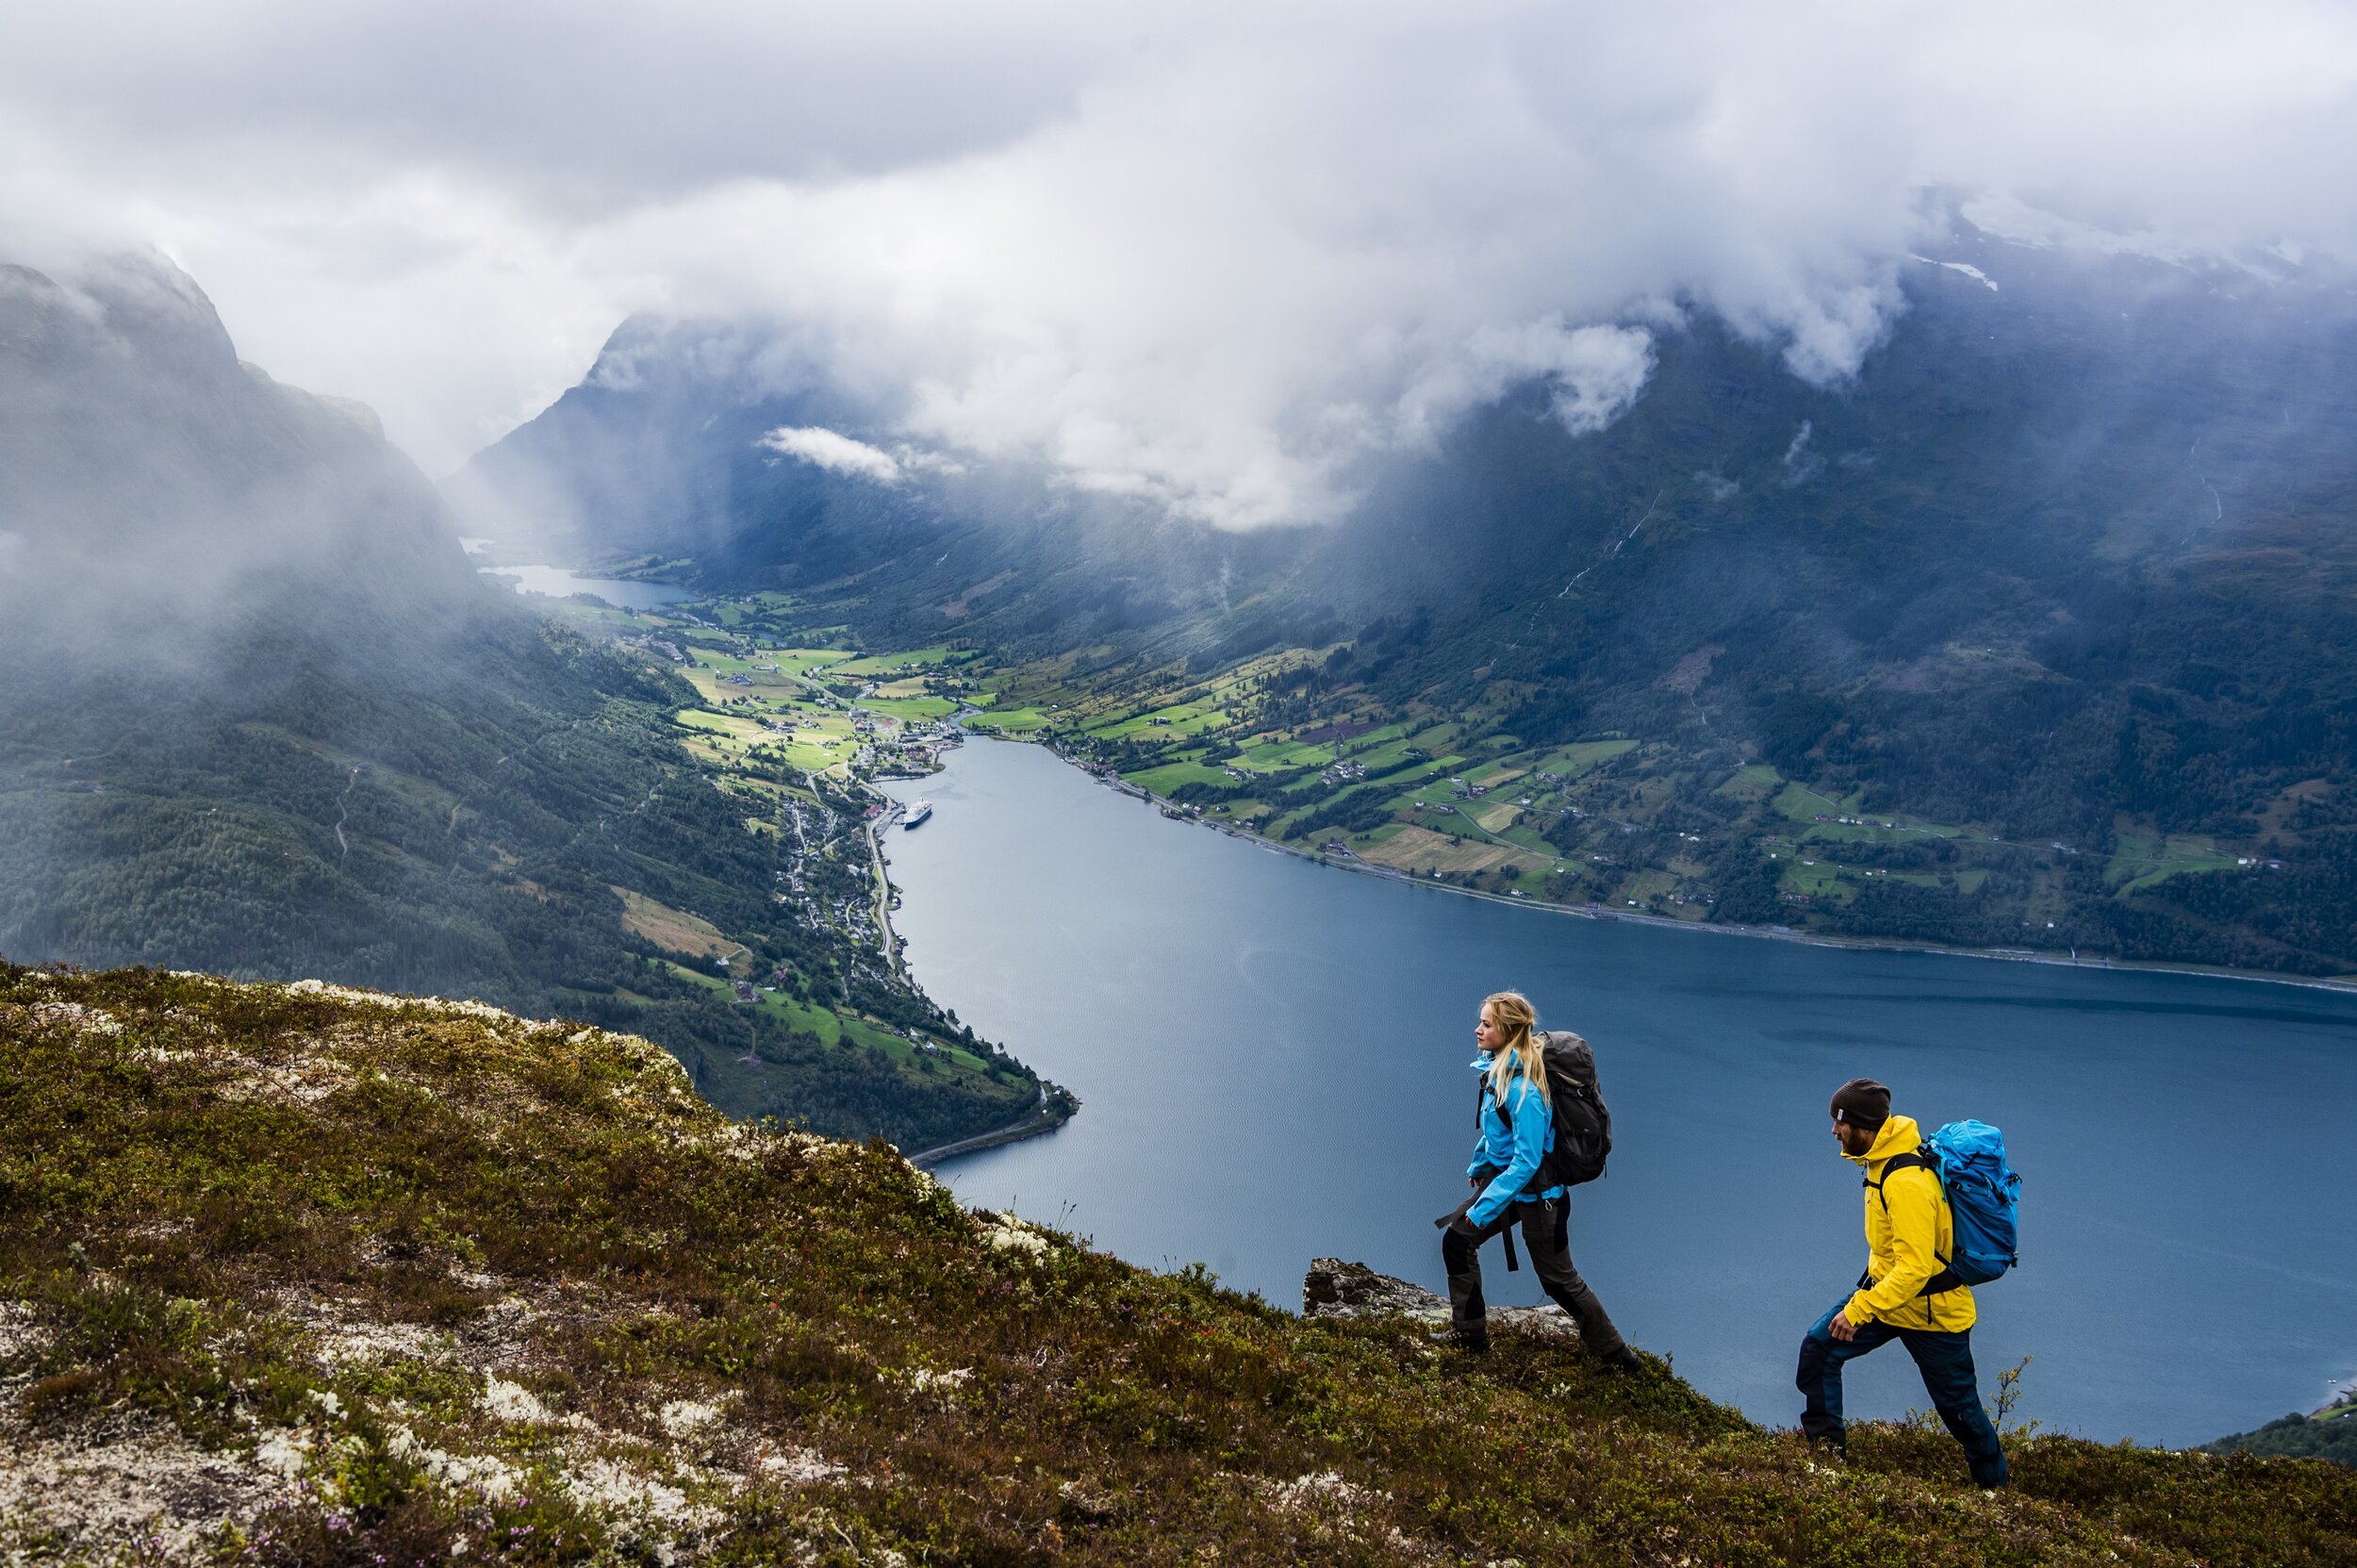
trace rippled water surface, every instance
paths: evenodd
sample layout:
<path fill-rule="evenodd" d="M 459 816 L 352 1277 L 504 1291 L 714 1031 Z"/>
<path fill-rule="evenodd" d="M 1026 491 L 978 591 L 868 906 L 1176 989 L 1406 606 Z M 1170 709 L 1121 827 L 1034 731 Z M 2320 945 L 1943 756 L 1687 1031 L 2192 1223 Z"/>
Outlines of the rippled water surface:
<path fill-rule="evenodd" d="M 1858 1176 L 1834 1153 L 1824 1110 L 1832 1087 L 1860 1073 L 1893 1084 L 1900 1110 L 1930 1124 L 1972 1115 L 2002 1125 L 2026 1182 L 2022 1266 L 1984 1292 L 1974 1348 L 1985 1378 L 2028 1355 L 2026 1412 L 2097 1438 L 2191 1444 L 2316 1404 L 2357 1365 L 2357 1223 L 2349 1164 L 2357 1112 L 2357 997 L 2245 982 L 1827 949 L 1546 915 L 1332 870 L 1163 817 L 1033 747 L 975 740 L 936 778 L 891 787 L 935 802 L 931 821 L 888 839 L 915 972 L 940 1002 L 1081 1097 L 1084 1111 L 1057 1134 L 956 1161 L 942 1173 L 966 1199 L 1068 1226 L 1141 1264 L 1206 1262 L 1228 1283 L 1294 1307 L 1307 1260 L 1333 1253 L 1439 1287 L 1436 1215 L 1458 1202 L 1471 1142 L 1471 1019 L 1481 995 L 1510 985 L 1596 1043 L 1618 1140 L 1608 1177 L 1578 1195 L 1574 1256 L 1626 1333 L 1711 1393 L 1777 1425 L 1797 1419 L 1789 1369 L 1802 1329 L 1844 1293 L 1863 1262 Z M 1926 1401 L 1895 1345 L 1852 1370 L 1853 1411 L 1893 1414 Z M 1529 1270 L 1508 1277 L 1494 1245 L 1486 1254 L 1493 1300 L 1538 1301 Z"/>

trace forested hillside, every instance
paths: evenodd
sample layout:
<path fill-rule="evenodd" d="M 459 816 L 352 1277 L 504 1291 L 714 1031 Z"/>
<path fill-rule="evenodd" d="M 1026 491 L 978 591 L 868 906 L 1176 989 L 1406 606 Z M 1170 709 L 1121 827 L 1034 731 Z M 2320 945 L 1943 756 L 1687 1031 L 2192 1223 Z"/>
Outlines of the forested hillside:
<path fill-rule="evenodd" d="M 1048 727 L 1090 755 L 1285 836 L 1341 830 L 1348 850 L 1501 892 L 1863 935 L 2335 973 L 2357 958 L 2357 317 L 2338 281 L 2267 256 L 2238 266 L 2009 244 L 1963 223 L 1902 275 L 1909 307 L 1853 381 L 1818 388 L 1707 316 L 1657 334 L 1655 374 L 1632 410 L 1599 435 L 1567 436 L 1536 385 L 1471 418 L 1429 455 L 1393 459 L 1345 524 L 1234 536 L 1069 493 L 1007 466 L 948 479 L 827 470 L 759 445 L 770 424 L 860 416 L 858 406 L 684 351 L 712 332 L 635 323 L 608 352 L 631 372 L 596 378 L 478 462 L 478 482 L 525 473 L 570 497 L 579 545 L 657 561 L 694 580 L 797 594 L 808 621 L 897 647 L 951 638 L 1029 676 L 998 684 L 1026 711 L 1091 714 Z M 693 520 L 651 509 L 563 460 L 603 440 L 667 452 L 699 497 Z M 1450 783 L 1540 783 L 1517 817 L 1437 811 Z M 1442 796 L 1376 790 L 1353 768 L 1392 768 L 1385 746 L 1425 753 Z M 1252 712 L 1155 731 L 1211 682 L 1250 695 Z"/>
<path fill-rule="evenodd" d="M 160 261 L 103 257 L 65 284 L 23 267 L 0 275 L 0 506 L 14 542 L 0 569 L 0 952 L 13 959 L 320 978 L 492 1001 L 537 1015 L 584 1018 L 646 1034 L 676 1051 L 716 1104 L 923 1148 L 1006 1125 L 1039 1105 L 1038 1081 L 948 1019 L 897 972 L 865 912 L 872 872 L 855 785 L 794 778 L 752 791 L 685 751 L 672 715 L 698 699 L 675 675 L 531 614 L 465 562 L 435 491 L 356 411 L 280 386 L 241 364 L 195 286 Z M 784 900 L 789 877 L 862 916 L 833 923 L 811 917 L 829 899 Z M 922 1030 L 959 1046 L 924 1056 L 905 1037 Z M 807 839 L 780 831 L 789 810 L 815 829 Z M 775 990 L 776 1002 L 745 1002 L 739 984 Z"/>
<path fill-rule="evenodd" d="M 2245 1452 L 2265 1456 L 2316 1458 L 2357 1469 L 2357 1420 L 2350 1414 L 2357 1407 L 2345 1399 L 2313 1415 L 2292 1412 L 2247 1433 L 2233 1434 L 2204 1445 L 2204 1451 L 2222 1454 Z"/>

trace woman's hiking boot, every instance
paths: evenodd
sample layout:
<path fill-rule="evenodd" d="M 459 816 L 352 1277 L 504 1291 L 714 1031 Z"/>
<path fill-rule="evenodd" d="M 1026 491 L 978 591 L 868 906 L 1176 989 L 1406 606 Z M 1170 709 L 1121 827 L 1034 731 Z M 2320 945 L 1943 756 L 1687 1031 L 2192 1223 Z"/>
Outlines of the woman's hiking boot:
<path fill-rule="evenodd" d="M 1430 1332 L 1428 1337 L 1436 1345 L 1461 1349 L 1473 1354 L 1486 1354 L 1491 1346 L 1486 1329 L 1470 1331 L 1452 1326 Z"/>
<path fill-rule="evenodd" d="M 1598 1358 L 1605 1370 L 1618 1374 L 1642 1372 L 1645 1364 L 1642 1358 L 1632 1348 L 1624 1344 L 1614 1352 Z"/>

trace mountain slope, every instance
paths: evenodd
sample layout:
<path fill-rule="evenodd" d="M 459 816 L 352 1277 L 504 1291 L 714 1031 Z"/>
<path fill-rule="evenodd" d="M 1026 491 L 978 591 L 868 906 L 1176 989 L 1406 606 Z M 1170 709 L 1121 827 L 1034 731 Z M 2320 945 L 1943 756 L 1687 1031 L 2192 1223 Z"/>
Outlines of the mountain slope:
<path fill-rule="evenodd" d="M 451 1004 L 141 973 L 66 977 L 8 968 L 0 973 L 0 1541 L 29 1552 L 301 1564 L 437 1561 L 1498 1562 L 2328 1564 L 2357 1560 L 2357 1475 L 2323 1463 L 2173 1454 L 2016 1435 L 2013 1494 L 1972 1491 L 1952 1442 L 1930 1423 L 1860 1426 L 1842 1468 L 1702 1398 L 1661 1366 L 1613 1378 L 1559 1338 L 1509 1333 L 1484 1362 L 1435 1351 L 1413 1322 L 1299 1320 L 1218 1288 L 1197 1270 L 1154 1276 L 1010 1217 L 970 1213 L 887 1149 L 730 1124 L 697 1100 L 671 1062 L 641 1042 Z"/>
<path fill-rule="evenodd" d="M 924 1072 L 882 1048 L 909 1028 L 959 1032 L 853 929 L 814 925 L 777 900 L 782 878 L 863 890 L 871 868 L 856 827 L 865 804 L 837 790 L 800 785 L 795 801 L 834 850 L 801 858 L 776 829 L 780 798 L 729 786 L 682 749 L 671 714 L 693 698 L 671 675 L 553 626 L 482 580 L 463 558 L 437 494 L 360 412 L 280 386 L 240 362 L 200 290 L 160 259 L 100 256 L 59 280 L 19 267 L 0 278 L 0 940 L 9 957 L 330 979 L 486 999 L 536 1014 L 585 1017 L 647 1033 L 681 1054 L 700 1085 L 734 1114 L 796 1116 L 845 1135 L 885 1133 L 921 1148 L 1007 1125 L 1038 1103 L 1037 1080 L 982 1045 L 973 1071 Z M 854 1037 L 769 1007 L 740 1006 L 701 953 L 672 953 L 630 922 L 645 900 L 700 922 L 748 982 L 782 971 L 858 1025 Z"/>
<path fill-rule="evenodd" d="M 1461 761 L 1516 770 L 1571 743 L 1640 742 L 1589 790 L 1519 824 L 1532 895 L 1869 935 L 2333 973 L 2357 968 L 2357 313 L 2336 277 L 2010 244 L 1960 222 L 1937 257 L 1909 264 L 1906 311 L 1852 383 L 1818 388 L 1706 317 L 1660 335 L 1657 371 L 1634 408 L 1601 434 L 1568 436 L 1536 387 L 1472 417 L 1432 454 L 1403 456 L 1371 477 L 1360 514 L 1340 527 L 1238 536 L 1099 509 L 1058 512 L 1049 486 L 985 494 L 908 475 L 890 487 L 759 453 L 756 425 L 829 412 L 812 392 L 766 409 L 758 377 L 702 381 L 676 369 L 661 400 L 609 388 L 593 411 L 562 404 L 482 460 L 593 430 L 671 429 L 725 404 L 742 421 L 691 466 L 709 502 L 696 568 L 714 585 L 776 586 L 784 561 L 806 625 L 847 620 L 870 641 L 915 647 L 950 635 L 1031 669 L 1042 700 L 1096 701 L 1116 726 L 1213 672 L 1288 646 L 1329 661 L 1261 703 L 1263 725 L 1129 746 L 1115 761 L 1134 775 L 1207 765 L 1341 723 L 1430 732 Z M 1244 815 L 1296 827 L 1340 797 L 1309 775 L 1236 781 Z M 852 494 L 903 520 L 865 536 L 811 520 Z M 614 512 L 599 543 L 661 552 L 662 526 Z M 1357 826 L 1416 820 L 1399 801 Z"/>
<path fill-rule="evenodd" d="M 2310 1416 L 2294 1411 L 2246 1433 L 2233 1434 L 2203 1445 L 2205 1451 L 2221 1454 L 2247 1452 L 2260 1455 L 2314 1458 L 2357 1469 L 2357 1422 L 2352 1422 L 2346 1402 Z"/>

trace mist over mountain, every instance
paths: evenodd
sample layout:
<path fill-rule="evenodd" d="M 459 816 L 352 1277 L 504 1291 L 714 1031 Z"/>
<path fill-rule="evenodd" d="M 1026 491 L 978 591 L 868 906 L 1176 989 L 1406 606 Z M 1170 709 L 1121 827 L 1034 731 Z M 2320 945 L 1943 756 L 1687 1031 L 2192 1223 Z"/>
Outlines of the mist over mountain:
<path fill-rule="evenodd" d="M 465 563 L 434 489 L 379 433 L 368 410 L 282 386 L 239 359 L 209 303 L 190 279 L 152 253 L 74 256 L 53 274 L 16 264 L 0 271 L 0 588 L 8 632 L 0 641 L 0 755 L 6 758 L 10 871 L 0 903 L 0 948 L 24 957 L 199 962 L 238 969 L 353 962 L 364 942 L 338 919 L 293 919 L 302 905 L 354 906 L 358 886 L 304 887 L 322 874 L 316 835 L 338 819 L 317 797 L 341 747 L 377 751 L 413 738 L 387 712 L 421 712 L 476 692 L 472 658 L 501 636 L 498 602 Z M 301 748 L 319 777 L 290 794 L 262 785 L 264 733 Z"/>
<path fill-rule="evenodd" d="M 154 256 L 104 254 L 78 258 L 64 279 L 15 266 L 0 284 L 0 406 L 5 406 L 8 631 L 0 708 L 11 875 L 0 899 L 0 947 L 18 957 L 202 965 L 246 973 L 373 968 L 388 981 L 483 983 L 489 976 L 450 967 L 430 895 L 388 888 L 384 790 L 359 791 L 364 765 L 459 774 L 491 764 L 462 716 L 518 710 L 537 635 L 468 568 L 433 487 L 377 433 L 366 412 L 282 386 L 238 359 L 208 302 L 187 276 Z"/>
<path fill-rule="evenodd" d="M 483 452 L 443 486 L 461 518 L 508 549 L 571 560 L 658 558 L 712 586 L 856 592 L 869 636 L 907 634 L 923 642 L 946 625 L 984 625 L 1057 643 L 1093 623 L 1113 631 L 1153 627 L 1184 610 L 1213 615 L 1304 554 L 1316 531 L 1267 530 L 1242 534 L 1170 515 L 1147 501 L 1076 490 L 1041 464 L 948 459 L 893 436 L 876 403 L 827 382 L 791 328 L 768 322 L 636 318 L 618 326 L 587 376 L 548 410 Z M 810 450 L 795 451 L 799 437 L 819 438 Z"/>
<path fill-rule="evenodd" d="M 922 547 L 1038 529 L 1045 520 L 1106 528 L 1100 546 L 1133 570 L 1187 536 L 1228 578 L 1230 605 L 1300 573 L 1289 594 L 1327 596 L 1360 619 L 1399 607 L 1548 597 L 1574 605 L 1568 581 L 1637 527 L 1647 540 L 1708 540 L 1712 559 L 1742 558 L 1754 599 L 1824 559 L 1846 559 L 1881 584 L 1871 597 L 1884 618 L 1949 551 L 1967 573 L 2102 574 L 2163 561 L 2212 568 L 2264 542 L 2335 559 L 2349 540 L 2353 380 L 2345 368 L 2357 315 L 2348 278 L 2264 257 L 2265 269 L 2011 241 L 1958 220 L 1930 256 L 1909 256 L 1891 334 L 1851 378 L 1824 384 L 1792 373 L 1780 350 L 1700 309 L 1656 336 L 1659 354 L 1625 411 L 1595 431 L 1564 429 L 1553 379 L 1534 374 L 1446 428 L 1435 452 L 1370 465 L 1344 525 L 1280 530 L 1295 536 L 1258 551 L 1145 503 L 1078 493 L 1040 467 L 943 458 L 897 439 L 878 400 L 826 384 L 791 322 L 633 320 L 618 330 L 588 376 L 549 410 L 481 454 L 451 485 L 479 517 L 561 551 L 684 556 L 716 580 L 819 581 L 889 560 L 920 586 L 880 601 L 921 600 L 931 581 Z M 855 463 L 793 449 L 805 432 L 867 456 Z M 1869 543 L 1843 524 L 1887 528 Z"/>
<path fill-rule="evenodd" d="M 188 276 L 151 252 L 81 254 L 54 275 L 19 264 L 0 266 L 0 586 L 11 618 L 35 621 L 49 638 L 72 637 L 76 660 L 172 657 L 162 640 L 181 641 L 181 657 L 253 610 L 330 586 L 358 604 L 410 610 L 447 602 L 470 577 L 432 485 L 385 439 L 374 415 L 362 404 L 283 386 L 238 356 L 210 303 Z"/>
<path fill-rule="evenodd" d="M 1237 533 L 1071 489 L 1039 470 L 929 467 L 856 401 L 807 375 L 779 391 L 794 332 L 747 323 L 632 323 L 586 383 L 470 466 L 468 486 L 531 498 L 515 515 L 553 520 L 576 550 L 662 556 L 702 583 L 804 593 L 880 644 L 957 635 L 1017 652 L 1086 648 L 1208 669 L 1277 647 L 1352 645 L 1344 679 L 1391 702 L 1423 702 L 1539 745 L 1614 733 L 1659 738 L 1691 759 L 1678 797 L 1707 817 L 1732 771 L 1760 762 L 1870 808 L 1981 825 L 1997 838 L 2057 838 L 2100 862 L 2127 832 L 2210 834 L 2288 863 L 2290 879 L 2176 881 L 2122 900 L 2085 886 L 2057 930 L 2108 950 L 2299 966 L 2345 963 L 2357 748 L 2357 300 L 2338 272 L 2273 256 L 2198 258 L 1989 231 L 1961 217 L 1901 273 L 1904 307 L 1854 378 L 1821 383 L 1794 373 L 1781 350 L 1700 310 L 1657 331 L 1644 388 L 1601 431 L 1566 428 L 1557 382 L 1537 376 L 1454 425 L 1429 456 L 1398 455 L 1366 470 L 1353 515 L 1337 524 Z M 1881 890 L 1837 918 L 1861 933 L 2005 942 L 2043 894 L 2003 913 Z M 1772 920 L 1796 912 L 1738 894 L 1725 916 Z M 1727 859 L 1713 883 L 1748 883 L 1750 865 Z"/>
<path fill-rule="evenodd" d="M 1045 464 L 1070 485 L 1240 526 L 1340 515 L 1364 460 L 1416 451 L 1518 377 L 1555 376 L 1576 421 L 1622 404 L 1648 334 L 1688 305 L 1730 322 L 1819 382 L 1851 374 L 1896 320 L 1906 254 L 1939 237 L 1944 190 L 2036 209 L 2049 229 L 2104 231 L 2170 254 L 2357 254 L 2350 210 L 2357 22 L 2308 0 L 1884 8 L 1682 0 L 1640 9 L 1498 3 L 1459 8 L 1324 0 L 1096 8 L 1058 0 L 981 8 L 717 4 L 656 18 L 625 8 L 534 6 L 461 29 L 434 10 L 368 0 L 320 14 L 280 0 L 225 0 L 196 19 L 139 0 L 0 19 L 0 208 L 13 220 L 165 243 L 212 288 L 249 354 L 292 380 L 364 395 L 432 472 L 442 473 L 575 380 L 618 320 L 790 320 L 831 385 L 886 401 L 897 437 L 958 455 Z"/>
<path fill-rule="evenodd" d="M 650 1036 L 677 1053 L 707 1098 L 736 1114 L 794 1115 L 844 1134 L 889 1133 L 922 1147 L 999 1127 L 1038 1098 L 1037 1081 L 979 1043 L 988 1073 L 909 1076 L 870 1049 L 833 1047 L 771 1010 L 734 1009 L 624 919 L 634 906 L 714 932 L 746 976 L 791 972 L 810 1005 L 955 1033 L 928 1002 L 850 933 L 811 924 L 772 896 L 783 869 L 818 890 L 867 885 L 856 800 L 820 790 L 801 805 L 815 832 L 861 852 L 794 859 L 679 748 L 670 716 L 694 694 L 651 666 L 566 632 L 481 577 L 464 556 L 440 497 L 359 407 L 285 387 L 239 360 L 209 303 L 191 280 L 154 255 L 104 253 L 0 272 L 0 947 L 8 959 L 335 980 L 497 1001 L 544 1015 L 594 1018 Z"/>

